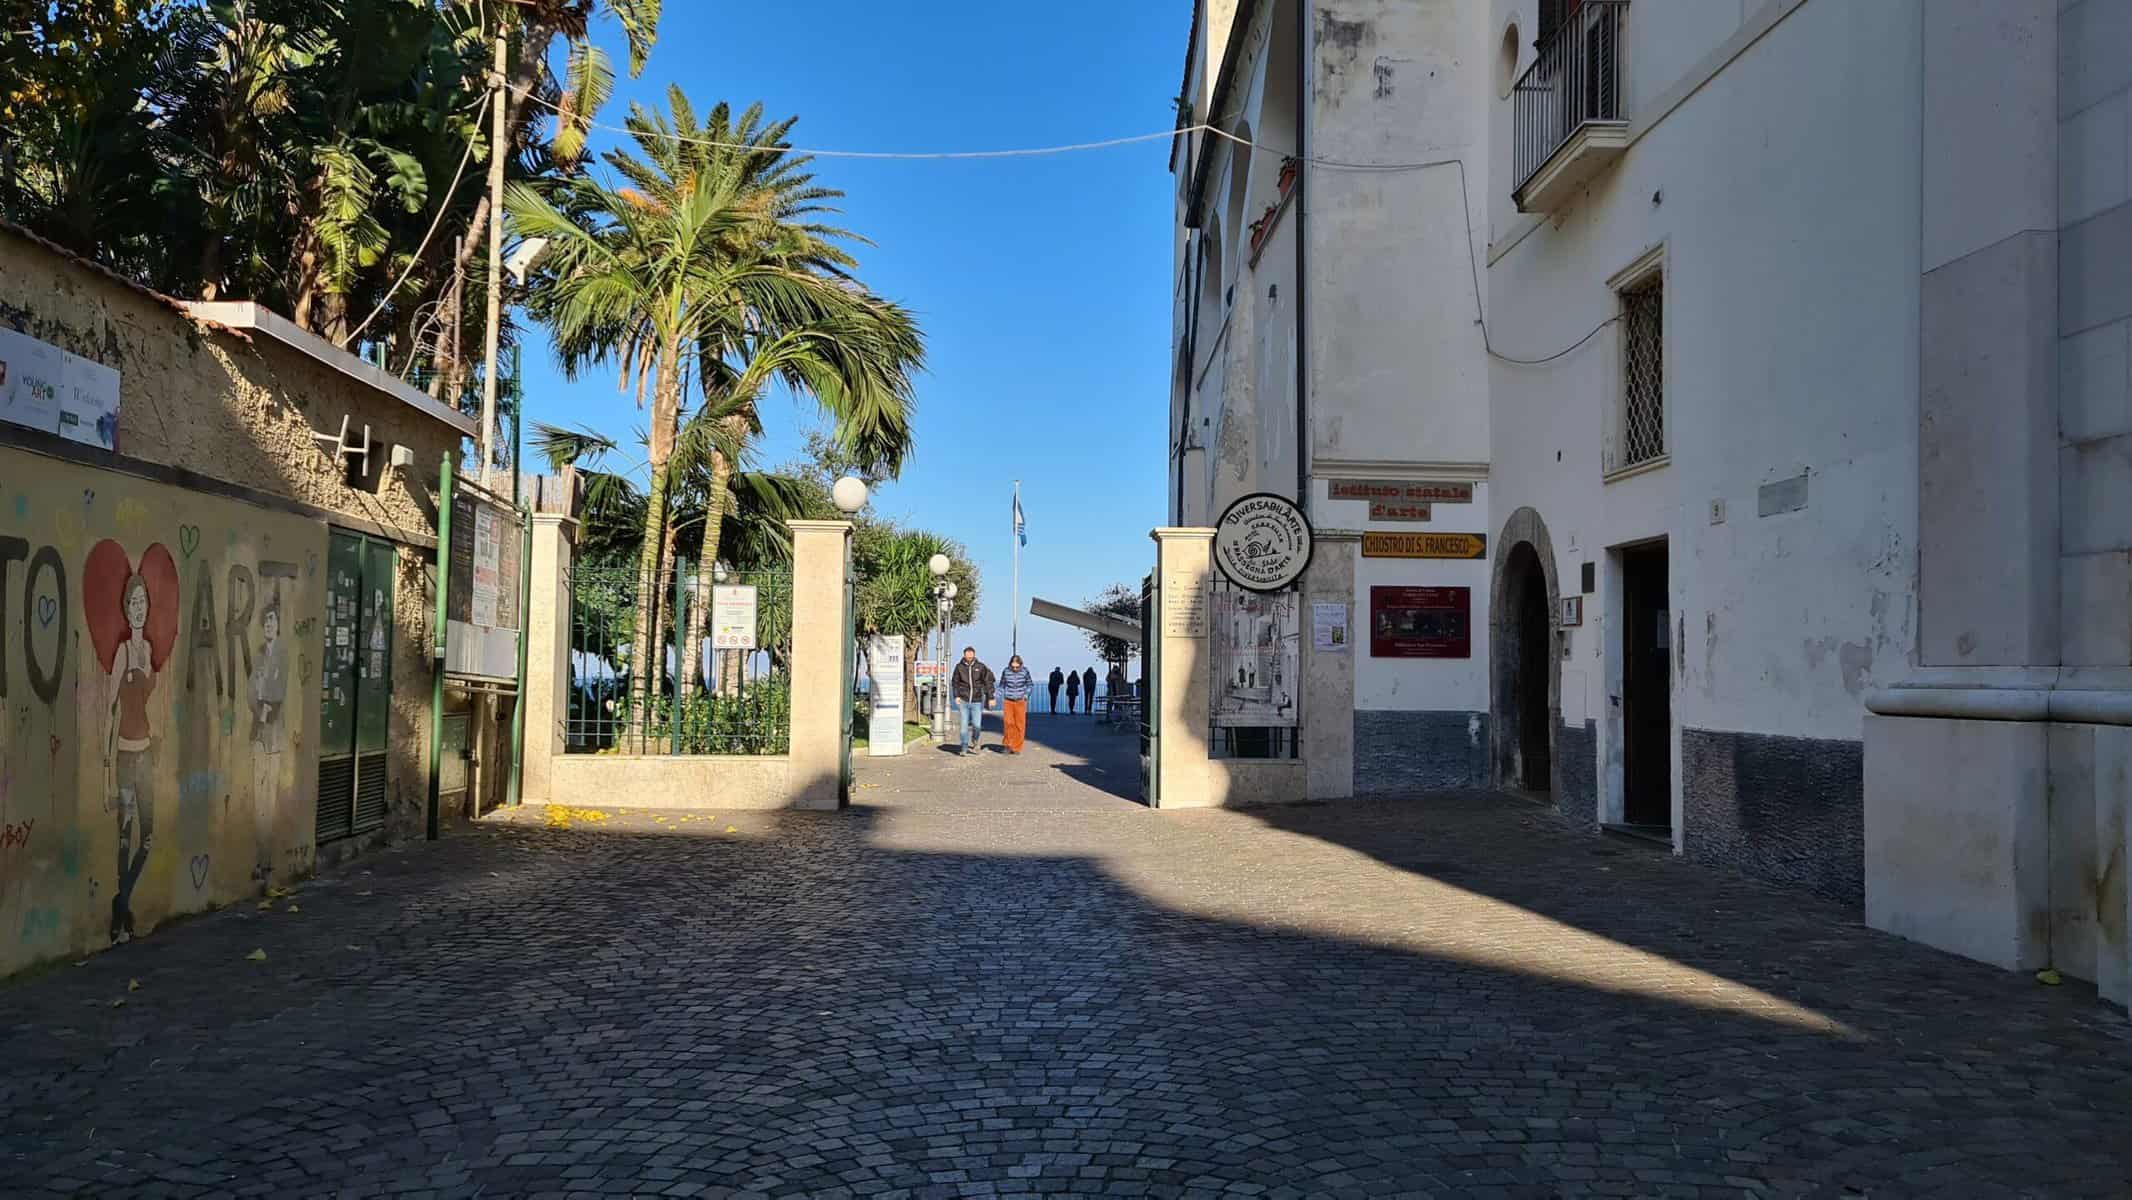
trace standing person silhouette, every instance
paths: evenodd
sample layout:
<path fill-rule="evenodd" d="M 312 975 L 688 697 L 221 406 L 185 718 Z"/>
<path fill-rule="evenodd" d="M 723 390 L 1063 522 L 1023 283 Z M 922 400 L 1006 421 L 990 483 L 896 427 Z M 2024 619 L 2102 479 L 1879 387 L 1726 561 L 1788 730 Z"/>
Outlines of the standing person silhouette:
<path fill-rule="evenodd" d="M 1061 669 L 1055 666 L 1047 680 L 1049 696 L 1049 712 L 1055 715 L 1058 709 L 1060 692 L 1064 683 L 1065 677 Z"/>
<path fill-rule="evenodd" d="M 1075 713 L 1080 693 L 1080 679 L 1077 673 L 1068 673 L 1065 677 L 1065 685 L 1067 700 L 1068 715 Z"/>
<path fill-rule="evenodd" d="M 1085 700 L 1085 711 L 1092 715 L 1097 695 L 1097 674 L 1091 666 L 1085 671 L 1082 681 Z"/>

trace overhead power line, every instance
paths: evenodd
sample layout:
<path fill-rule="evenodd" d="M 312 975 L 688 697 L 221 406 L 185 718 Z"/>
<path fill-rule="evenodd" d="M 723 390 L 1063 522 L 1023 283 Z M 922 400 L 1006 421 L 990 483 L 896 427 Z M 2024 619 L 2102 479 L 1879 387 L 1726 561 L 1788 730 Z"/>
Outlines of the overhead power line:
<path fill-rule="evenodd" d="M 1577 351 L 1618 320 L 1618 315 L 1603 320 L 1569 346 L 1557 352 L 1537 357 L 1516 357 L 1496 350 L 1487 324 L 1479 280 L 1478 261 L 1471 233 L 1473 229 L 1466 164 L 1462 158 L 1450 157 L 1413 161 L 1365 162 L 1297 155 L 1244 138 L 1210 124 L 1200 123 L 1159 131 L 1084 142 L 984 150 L 924 151 L 869 151 L 744 143 L 670 134 L 678 142 L 756 153 L 788 154 L 824 158 L 906 161 L 974 160 L 1042 157 L 1100 150 L 1202 133 L 1231 142 L 1258 153 L 1282 154 L 1283 158 L 1321 169 L 1371 173 L 1399 173 L 1446 167 L 1457 167 L 1476 326 L 1480 327 L 1487 355 L 1508 364 L 1528 366 L 1546 365 Z M 566 115 L 559 105 L 527 89 L 519 89 L 524 98 L 559 115 Z M 635 133 L 629 127 L 584 120 L 585 126 L 626 135 Z"/>

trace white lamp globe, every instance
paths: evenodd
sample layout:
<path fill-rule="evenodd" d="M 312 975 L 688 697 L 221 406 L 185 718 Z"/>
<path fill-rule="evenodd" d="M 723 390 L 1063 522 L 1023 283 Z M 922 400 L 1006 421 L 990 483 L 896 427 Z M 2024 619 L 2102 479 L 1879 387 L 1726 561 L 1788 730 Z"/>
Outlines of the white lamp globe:
<path fill-rule="evenodd" d="M 833 485 L 832 498 L 838 509 L 847 515 L 854 515 L 864 507 L 868 498 L 868 489 L 863 481 L 853 476 L 847 476 L 840 479 Z"/>
<path fill-rule="evenodd" d="M 937 553 L 930 557 L 928 564 L 930 572 L 937 577 L 943 577 L 950 571 L 952 564 L 948 556 L 942 553 Z"/>
<path fill-rule="evenodd" d="M 945 596 L 951 600 L 957 596 L 958 592 L 958 588 L 955 583 L 950 582 L 945 585 L 944 592 Z"/>

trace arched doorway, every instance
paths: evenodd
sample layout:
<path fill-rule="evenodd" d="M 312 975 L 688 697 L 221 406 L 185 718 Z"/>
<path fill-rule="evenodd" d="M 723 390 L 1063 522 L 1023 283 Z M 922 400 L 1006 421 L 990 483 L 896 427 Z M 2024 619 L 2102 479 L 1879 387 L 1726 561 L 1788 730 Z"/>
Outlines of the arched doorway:
<path fill-rule="evenodd" d="M 1515 716 L 1512 768 L 1516 785 L 1528 791 L 1551 792 L 1551 742 L 1549 660 L 1550 625 L 1546 583 L 1537 555 L 1529 543 L 1521 543 L 1512 549 L 1508 571 L 1516 653 L 1515 669 L 1512 674 L 1510 704 Z"/>
<path fill-rule="evenodd" d="M 1494 783 L 1539 794 L 1555 792 L 1556 730 L 1559 724 L 1560 667 L 1555 648 L 1554 625 L 1559 605 L 1551 542 L 1536 510 L 1521 508 L 1509 518 L 1498 542 L 1491 593 L 1491 716 Z"/>

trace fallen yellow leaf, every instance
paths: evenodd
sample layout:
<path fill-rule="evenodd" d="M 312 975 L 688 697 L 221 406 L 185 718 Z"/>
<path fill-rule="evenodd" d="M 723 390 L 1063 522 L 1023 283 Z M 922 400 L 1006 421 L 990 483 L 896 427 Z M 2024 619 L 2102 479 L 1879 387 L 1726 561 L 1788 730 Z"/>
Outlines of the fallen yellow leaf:
<path fill-rule="evenodd" d="M 737 832 L 737 828 L 729 824 L 724 831 L 729 834 Z"/>
<path fill-rule="evenodd" d="M 300 911 L 300 906 L 294 903 L 290 903 L 285 910 L 288 914 L 298 914 Z"/>
<path fill-rule="evenodd" d="M 110 1007 L 114 1009 L 124 1007 L 127 1002 L 124 998 L 115 998 L 110 1003 Z"/>
<path fill-rule="evenodd" d="M 267 955 L 263 948 L 253 950 L 250 954 L 246 956 L 248 961 L 259 962 L 266 961 Z"/>
<path fill-rule="evenodd" d="M 274 901 L 270 899 L 265 899 L 258 902 L 257 909 L 261 911 L 271 911 L 274 907 Z"/>
<path fill-rule="evenodd" d="M 141 986 L 140 981 L 136 978 L 128 980 L 128 992 L 138 991 Z"/>

